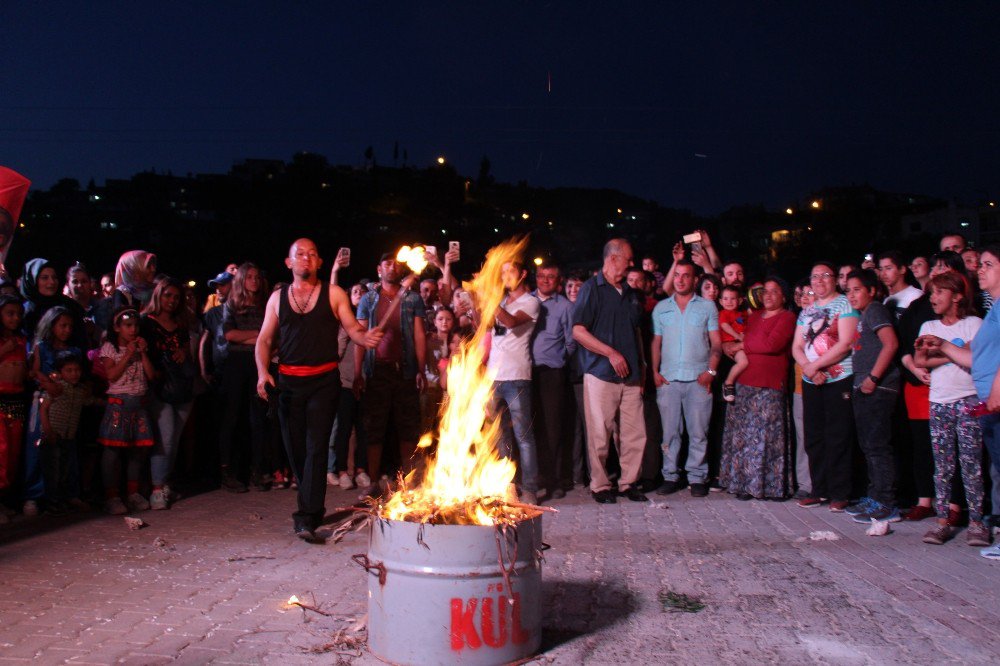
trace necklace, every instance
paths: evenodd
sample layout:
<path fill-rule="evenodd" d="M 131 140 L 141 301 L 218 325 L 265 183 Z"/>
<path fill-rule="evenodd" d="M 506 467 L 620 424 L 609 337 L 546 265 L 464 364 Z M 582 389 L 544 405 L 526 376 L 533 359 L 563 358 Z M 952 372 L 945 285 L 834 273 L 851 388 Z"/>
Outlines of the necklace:
<path fill-rule="evenodd" d="M 305 314 L 306 309 L 308 306 L 314 293 L 318 287 L 319 283 L 318 280 L 313 286 L 306 300 L 304 306 L 299 302 L 295 295 L 293 286 L 289 285 L 289 291 L 296 309 L 299 314 Z"/>

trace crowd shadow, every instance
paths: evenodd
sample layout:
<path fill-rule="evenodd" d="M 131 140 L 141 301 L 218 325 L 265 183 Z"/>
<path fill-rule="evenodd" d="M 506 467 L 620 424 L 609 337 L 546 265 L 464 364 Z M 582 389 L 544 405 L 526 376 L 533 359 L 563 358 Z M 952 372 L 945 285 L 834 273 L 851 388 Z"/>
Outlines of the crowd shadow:
<path fill-rule="evenodd" d="M 639 601 L 633 593 L 626 588 L 596 581 L 543 581 L 543 619 L 541 652 L 549 651 L 576 639 L 593 634 L 624 620 L 638 610 Z"/>

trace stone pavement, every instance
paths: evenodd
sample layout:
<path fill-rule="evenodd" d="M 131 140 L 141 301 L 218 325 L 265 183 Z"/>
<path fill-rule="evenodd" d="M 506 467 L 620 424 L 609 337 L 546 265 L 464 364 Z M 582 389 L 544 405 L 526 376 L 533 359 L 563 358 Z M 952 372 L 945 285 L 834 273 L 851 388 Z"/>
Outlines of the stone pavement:
<path fill-rule="evenodd" d="M 791 503 L 741 502 L 721 493 L 695 500 L 686 491 L 646 504 L 597 505 L 579 490 L 554 504 L 562 512 L 544 517 L 545 540 L 551 544 L 544 567 L 544 651 L 536 663 L 573 664 L 737 664 L 774 663 L 885 664 L 996 663 L 1000 634 L 1000 563 L 984 560 L 959 537 L 943 547 L 924 546 L 919 540 L 929 523 L 897 524 L 888 537 L 867 537 L 862 526 L 824 508 L 804 510 Z M 101 664 L 382 663 L 345 645 L 329 646 L 335 633 L 356 623 L 366 612 L 366 577 L 349 556 L 366 551 L 365 534 L 351 534 L 338 544 L 308 545 L 291 536 L 292 490 L 236 495 L 215 492 L 189 498 L 167 511 L 140 514 L 150 525 L 139 531 L 127 531 L 122 518 L 97 515 L 15 522 L 0 529 L 0 664 L 19 662 Z M 665 612 L 657 595 L 668 589 L 700 598 L 706 607 L 698 613 Z M 289 595 L 310 596 L 333 617 L 285 609 Z M 328 507 L 347 504 L 354 494 L 330 488 Z M 835 532 L 838 541 L 812 541 L 808 535 L 821 529 Z"/>

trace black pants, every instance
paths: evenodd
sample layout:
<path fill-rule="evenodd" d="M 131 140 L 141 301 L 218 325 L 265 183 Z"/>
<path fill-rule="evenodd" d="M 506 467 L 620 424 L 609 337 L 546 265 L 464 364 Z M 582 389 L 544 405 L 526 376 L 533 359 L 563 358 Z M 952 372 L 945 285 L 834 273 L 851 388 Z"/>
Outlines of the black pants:
<path fill-rule="evenodd" d="M 41 442 L 41 454 L 43 474 L 47 499 L 53 502 L 64 502 L 78 496 L 79 492 L 77 486 L 78 447 L 76 439 L 56 439 Z"/>
<path fill-rule="evenodd" d="M 349 454 L 350 437 L 352 430 L 356 430 L 356 444 L 354 464 L 355 468 L 365 470 L 367 466 L 367 439 L 361 411 L 361 403 L 355 397 L 352 389 L 341 387 L 339 391 L 339 401 L 337 413 L 337 427 L 334 437 L 335 469 L 336 473 L 346 472 L 353 476 L 354 469 L 347 469 Z"/>
<path fill-rule="evenodd" d="M 298 482 L 297 510 L 292 514 L 296 529 L 303 527 L 314 530 L 321 525 L 325 514 L 326 477 L 329 439 L 336 413 L 340 387 L 340 372 L 335 370 L 324 374 L 307 377 L 299 377 L 279 374 L 278 384 L 279 394 L 278 398 L 279 416 L 286 451 L 291 468 Z"/>
<path fill-rule="evenodd" d="M 236 451 L 234 445 L 241 416 L 249 415 L 250 470 L 253 475 L 260 475 L 268 472 L 264 464 L 264 455 L 268 424 L 266 416 L 267 404 L 256 394 L 257 372 L 253 352 L 231 352 L 228 357 L 222 381 L 221 394 L 223 401 L 223 413 L 219 439 L 221 465 L 228 468 L 235 473 L 238 466 L 246 460 L 245 444 Z"/>
<path fill-rule="evenodd" d="M 896 462 L 893 454 L 892 439 L 892 425 L 898 392 L 877 387 L 872 394 L 864 394 L 858 389 L 854 390 L 852 398 L 858 442 L 867 464 L 868 487 L 866 495 L 888 507 L 896 507 Z"/>
<path fill-rule="evenodd" d="M 532 376 L 532 384 L 534 408 L 534 427 L 537 449 L 539 472 L 539 485 L 550 490 L 557 488 L 571 489 L 573 484 L 573 459 L 569 438 L 564 434 L 565 412 L 568 395 L 567 374 L 565 368 L 553 368 L 546 366 L 534 366 Z"/>
<path fill-rule="evenodd" d="M 854 414 L 852 404 L 852 385 L 849 377 L 842 380 L 817 386 L 803 382 L 803 418 L 805 447 L 809 460 L 810 474 L 812 482 L 812 496 L 828 498 L 834 501 L 845 501 L 849 499 L 851 487 L 851 451 L 854 433 Z"/>

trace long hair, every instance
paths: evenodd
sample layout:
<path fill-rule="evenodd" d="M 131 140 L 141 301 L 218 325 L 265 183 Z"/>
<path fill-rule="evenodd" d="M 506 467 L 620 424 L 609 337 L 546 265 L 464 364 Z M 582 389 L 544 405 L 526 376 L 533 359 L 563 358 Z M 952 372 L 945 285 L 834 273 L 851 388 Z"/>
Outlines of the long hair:
<path fill-rule="evenodd" d="M 932 277 L 929 282 L 929 287 L 947 290 L 959 295 L 960 299 L 957 305 L 957 318 L 963 319 L 972 314 L 974 306 L 973 303 L 973 295 L 970 283 L 964 274 L 952 271 L 949 271 Z"/>
<path fill-rule="evenodd" d="M 186 305 L 184 296 L 186 287 L 180 280 L 170 277 L 165 277 L 158 282 L 153 290 L 149 303 L 145 307 L 142 312 L 143 315 L 151 316 L 159 316 L 162 312 L 162 298 L 165 291 L 170 288 L 175 288 L 179 293 L 179 304 L 177 309 L 173 315 L 173 321 L 183 328 L 188 328 L 188 309 Z"/>
<path fill-rule="evenodd" d="M 250 262 L 245 262 L 237 269 L 227 303 L 234 313 L 240 313 L 252 310 L 258 310 L 263 311 L 270 293 L 267 283 L 257 266 Z M 257 270 L 260 282 L 258 290 L 254 293 L 247 290 L 246 283 L 247 276 L 251 270 Z"/>
<path fill-rule="evenodd" d="M 53 338 L 53 328 L 57 320 L 63 316 L 68 317 L 72 323 L 74 317 L 68 308 L 61 306 L 54 306 L 45 312 L 38 324 L 35 331 L 35 336 L 34 345 L 44 342 L 51 345 Z"/>

